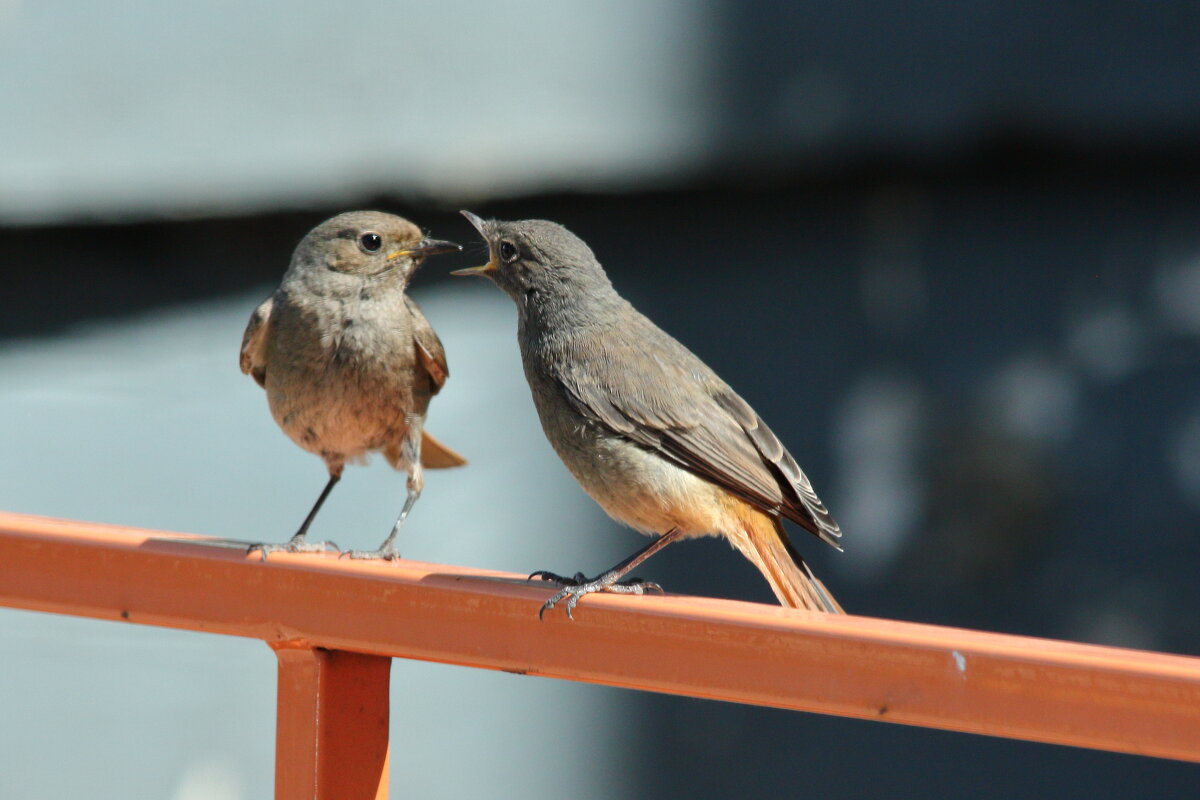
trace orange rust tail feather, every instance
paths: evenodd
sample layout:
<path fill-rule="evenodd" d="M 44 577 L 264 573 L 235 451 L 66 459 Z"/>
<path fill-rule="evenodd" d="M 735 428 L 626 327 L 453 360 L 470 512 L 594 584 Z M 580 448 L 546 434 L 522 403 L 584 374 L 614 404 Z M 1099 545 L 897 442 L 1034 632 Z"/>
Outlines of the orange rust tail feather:
<path fill-rule="evenodd" d="M 734 534 L 726 534 L 734 546 L 759 569 L 779 601 L 783 606 L 832 613 L 844 613 L 843 609 L 791 545 L 780 521 L 738 500 L 740 506 L 738 516 L 742 522 L 741 529 Z"/>

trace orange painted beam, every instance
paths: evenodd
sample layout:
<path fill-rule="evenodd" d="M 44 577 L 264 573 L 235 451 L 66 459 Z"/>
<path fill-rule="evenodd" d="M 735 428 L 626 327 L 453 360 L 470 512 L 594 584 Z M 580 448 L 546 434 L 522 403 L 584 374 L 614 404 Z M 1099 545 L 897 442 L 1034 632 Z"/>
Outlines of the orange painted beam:
<path fill-rule="evenodd" d="M 285 644 L 274 648 L 278 659 L 277 715 L 275 800 L 387 800 L 389 713 L 389 681 L 391 658 L 309 647 L 293 647 Z"/>
<path fill-rule="evenodd" d="M 268 562 L 196 537 L 30 517 L 0 514 L 0 605 L 259 638 L 269 642 L 420 659 L 700 697 L 1187 760 L 1200 761 L 1200 658 L 850 616 L 833 616 L 740 602 L 686 597 L 591 596 L 580 604 L 573 623 L 556 611 L 539 624 L 536 611 L 549 590 L 511 575 L 406 561 L 389 564 L 338 560 L 334 555 L 272 555 Z"/>

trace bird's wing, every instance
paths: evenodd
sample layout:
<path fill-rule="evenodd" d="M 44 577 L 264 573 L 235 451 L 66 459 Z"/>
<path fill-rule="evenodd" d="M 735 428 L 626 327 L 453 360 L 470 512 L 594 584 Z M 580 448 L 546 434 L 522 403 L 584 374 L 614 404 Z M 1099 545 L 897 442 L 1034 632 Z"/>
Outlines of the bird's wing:
<path fill-rule="evenodd" d="M 241 371 L 252 376 L 260 386 L 265 387 L 266 365 L 266 344 L 274 298 L 270 297 L 257 307 L 250 317 L 243 336 L 239 361 Z"/>
<path fill-rule="evenodd" d="M 807 528 L 806 520 L 796 518 L 802 516 L 811 520 L 817 529 L 808 529 L 833 547 L 841 548 L 837 541 L 842 536 L 840 528 L 814 490 L 808 478 L 774 433 L 749 405 L 731 389 L 724 387 L 724 391 L 718 391 L 713 397 L 735 420 L 753 443 L 756 450 L 771 466 L 774 472 L 785 481 L 791 496 L 785 495 L 784 515 Z"/>
<path fill-rule="evenodd" d="M 440 340 L 414 300 L 405 295 L 405 303 L 412 319 L 414 343 L 418 362 L 431 378 L 431 392 L 436 394 L 445 383 L 449 375 L 444 348 Z M 462 456 L 433 437 L 426 431 L 422 431 L 421 463 L 424 467 L 434 469 L 455 467 L 465 465 L 468 461 Z"/>
<path fill-rule="evenodd" d="M 440 340 L 414 300 L 406 295 L 404 299 L 412 320 L 414 341 L 418 362 L 431 378 L 432 393 L 436 394 L 443 386 L 449 375 L 444 348 Z"/>
<path fill-rule="evenodd" d="M 840 530 L 795 461 L 752 408 L 686 348 L 655 327 L 632 336 L 617 333 L 602 343 L 600 357 L 570 358 L 560 374 L 569 402 L 584 416 L 736 494 L 769 513 L 785 515 L 836 548 Z M 593 370 L 584 370 L 579 364 L 601 365 Z"/>

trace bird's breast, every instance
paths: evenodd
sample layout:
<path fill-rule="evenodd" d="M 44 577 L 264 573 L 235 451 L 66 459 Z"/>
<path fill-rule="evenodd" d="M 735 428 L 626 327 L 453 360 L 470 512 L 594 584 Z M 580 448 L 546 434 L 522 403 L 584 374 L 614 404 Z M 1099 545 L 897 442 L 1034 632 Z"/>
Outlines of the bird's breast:
<path fill-rule="evenodd" d="M 286 309 L 273 323 L 268 346 L 267 393 L 271 412 L 282 429 L 302 448 L 319 453 L 339 453 L 351 459 L 404 438 L 413 416 L 424 416 L 430 395 L 428 375 L 415 369 L 416 359 L 407 309 L 381 308 L 376 304 L 328 302 Z"/>
<path fill-rule="evenodd" d="M 584 490 L 614 519 L 643 533 L 660 534 L 677 528 L 687 536 L 722 535 L 737 526 L 724 490 L 667 460 L 658 454 L 610 432 L 595 423 L 582 423 L 554 439 L 556 452 Z"/>

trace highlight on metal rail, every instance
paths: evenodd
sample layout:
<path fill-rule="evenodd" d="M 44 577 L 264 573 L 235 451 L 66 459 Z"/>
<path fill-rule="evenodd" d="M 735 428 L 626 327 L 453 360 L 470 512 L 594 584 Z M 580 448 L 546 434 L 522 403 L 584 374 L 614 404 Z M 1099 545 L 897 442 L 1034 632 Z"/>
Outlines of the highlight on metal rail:
<path fill-rule="evenodd" d="M 576 611 L 573 623 L 555 613 L 539 623 L 536 611 L 547 590 L 515 575 L 407 561 L 386 563 L 340 560 L 334 555 L 273 554 L 268 562 L 198 536 L 0 513 L 0 606 L 262 639 L 277 654 L 276 799 L 386 798 L 388 773 L 388 679 L 392 657 L 418 659 L 644 690 L 1200 762 L 1200 658 L 861 617 L 827 615 L 752 603 L 678 596 L 591 595 Z"/>

